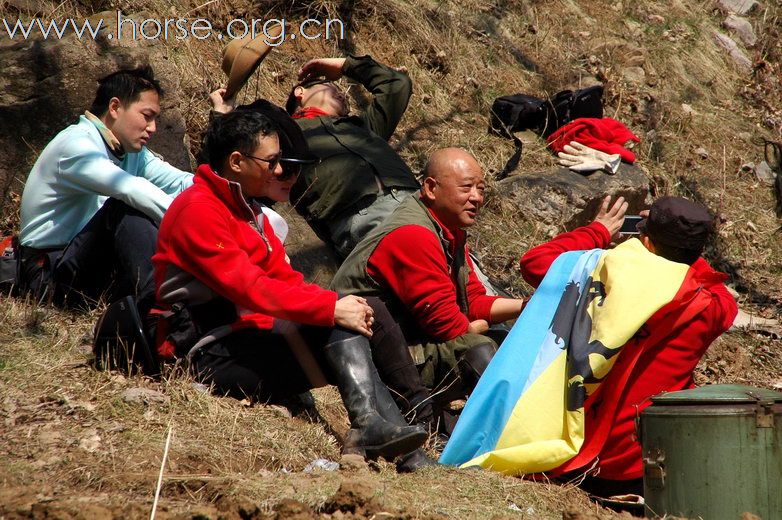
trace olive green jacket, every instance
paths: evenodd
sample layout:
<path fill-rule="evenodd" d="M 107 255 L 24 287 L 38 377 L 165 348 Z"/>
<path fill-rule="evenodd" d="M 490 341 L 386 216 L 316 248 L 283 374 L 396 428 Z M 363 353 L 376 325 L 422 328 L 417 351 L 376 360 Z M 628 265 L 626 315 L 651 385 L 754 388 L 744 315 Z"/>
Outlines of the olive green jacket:
<path fill-rule="evenodd" d="M 388 142 L 406 109 L 412 90 L 412 83 L 408 76 L 376 62 L 370 56 L 358 57 L 349 56 L 346 60 L 343 71 L 344 76 L 359 82 L 373 95 L 372 102 L 361 116 L 301 118 L 296 119 L 303 131 L 311 152 L 321 160 L 317 165 L 305 166 L 291 192 L 291 203 L 321 237 L 325 236 L 326 223 L 339 214 L 346 211 L 367 197 L 378 195 L 377 177 L 388 188 L 418 189 L 419 185 L 412 172 Z"/>
<path fill-rule="evenodd" d="M 467 295 L 467 286 L 470 272 L 470 268 L 466 260 L 464 243 L 460 241 L 455 248 L 456 253 L 453 257 L 450 253 L 450 243 L 444 236 L 442 227 L 432 216 L 418 196 L 413 195 L 405 199 L 395 211 L 379 226 L 362 240 L 345 260 L 333 278 L 330 288 L 342 295 L 355 294 L 365 296 L 378 296 L 386 303 L 392 313 L 399 315 L 407 312 L 389 289 L 380 284 L 368 274 L 367 268 L 369 259 L 383 238 L 398 228 L 408 225 L 420 225 L 436 235 L 444 251 L 450 272 L 457 273 L 455 287 L 457 305 L 466 316 L 469 312 L 469 305 Z"/>
<path fill-rule="evenodd" d="M 494 343 L 490 339 L 482 335 L 467 333 L 448 341 L 438 341 L 429 337 L 420 328 L 416 319 L 389 288 L 381 285 L 367 273 L 368 260 L 382 239 L 394 230 L 407 225 L 419 225 L 427 229 L 438 237 L 443 248 L 450 271 L 457 273 L 455 286 L 457 303 L 465 316 L 470 312 L 467 296 L 467 287 L 470 269 L 466 260 L 464 243 L 460 243 L 455 247 L 456 255 L 451 257 L 449 241 L 444 236 L 442 227 L 432 216 L 417 196 L 413 195 L 405 199 L 389 218 L 358 244 L 341 266 L 332 281 L 331 288 L 341 295 L 353 294 L 380 297 L 403 329 L 406 338 L 409 342 L 410 353 L 421 374 L 422 382 L 431 388 L 457 373 L 457 361 L 465 351 L 479 344 Z"/>

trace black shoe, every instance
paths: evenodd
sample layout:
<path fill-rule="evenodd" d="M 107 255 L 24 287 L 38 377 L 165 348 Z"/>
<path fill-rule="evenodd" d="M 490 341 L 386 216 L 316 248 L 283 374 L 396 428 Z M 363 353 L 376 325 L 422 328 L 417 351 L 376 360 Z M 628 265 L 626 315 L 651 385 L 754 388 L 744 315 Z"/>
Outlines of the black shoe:
<path fill-rule="evenodd" d="M 382 457 L 388 460 L 392 460 L 400 455 L 408 453 L 422 445 L 428 437 L 424 430 L 416 426 L 407 426 L 401 427 L 388 422 L 378 414 L 374 414 L 359 421 L 360 427 L 351 429 L 347 434 L 343 448 L 343 454 L 359 454 L 368 459 L 373 460 Z"/>
<path fill-rule="evenodd" d="M 418 449 L 399 458 L 396 463 L 396 468 L 398 473 L 411 473 L 428 466 L 436 466 L 438 463 L 427 455 L 422 449 Z"/>
<path fill-rule="evenodd" d="M 324 349 L 325 357 L 331 368 L 351 423 L 351 428 L 346 437 L 343 449 L 343 453 L 357 453 L 371 459 L 381 457 L 391 460 L 397 456 L 411 452 L 422 445 L 427 440 L 427 433 L 420 426 L 408 426 L 379 377 L 372 361 L 368 340 L 362 336 L 351 335 L 328 344 Z M 390 417 L 395 420 L 390 421 L 384 417 Z"/>

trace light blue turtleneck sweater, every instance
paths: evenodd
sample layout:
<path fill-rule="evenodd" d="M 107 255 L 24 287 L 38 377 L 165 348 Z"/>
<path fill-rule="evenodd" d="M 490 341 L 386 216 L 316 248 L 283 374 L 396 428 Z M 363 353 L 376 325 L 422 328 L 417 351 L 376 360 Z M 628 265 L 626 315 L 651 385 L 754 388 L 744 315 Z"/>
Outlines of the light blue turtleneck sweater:
<path fill-rule="evenodd" d="M 170 165 L 153 154 L 145 147 L 138 153 L 127 153 L 121 161 L 111 153 L 95 124 L 82 114 L 77 124 L 69 126 L 52 139 L 40 154 L 29 175 L 22 195 L 20 243 L 24 246 L 40 249 L 63 248 L 79 233 L 109 197 L 118 199 L 158 221 L 176 195 L 191 185 L 193 176 Z"/>

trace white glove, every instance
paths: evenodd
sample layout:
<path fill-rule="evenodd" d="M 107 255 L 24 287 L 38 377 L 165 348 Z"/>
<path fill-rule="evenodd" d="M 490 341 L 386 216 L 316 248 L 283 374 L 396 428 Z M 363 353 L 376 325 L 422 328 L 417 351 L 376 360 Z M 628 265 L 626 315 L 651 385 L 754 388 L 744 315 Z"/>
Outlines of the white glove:
<path fill-rule="evenodd" d="M 566 167 L 573 171 L 582 173 L 587 172 L 592 172 L 605 169 L 607 165 L 602 160 L 570 155 L 563 152 L 558 153 L 559 158 L 558 163 L 562 166 Z"/>
<path fill-rule="evenodd" d="M 576 155 L 582 155 L 602 160 L 605 162 L 609 162 L 618 157 L 621 159 L 621 155 L 617 154 L 610 155 L 606 153 L 589 147 L 577 141 L 572 141 L 567 145 L 565 145 L 564 150 L 569 153 Z"/>
<path fill-rule="evenodd" d="M 559 164 L 577 172 L 585 172 L 601 170 L 609 174 L 615 174 L 618 170 L 621 160 L 621 156 L 617 154 L 610 155 L 598 150 L 593 149 L 575 141 L 571 141 L 569 144 L 564 146 L 563 151 L 558 153 L 559 160 Z"/>

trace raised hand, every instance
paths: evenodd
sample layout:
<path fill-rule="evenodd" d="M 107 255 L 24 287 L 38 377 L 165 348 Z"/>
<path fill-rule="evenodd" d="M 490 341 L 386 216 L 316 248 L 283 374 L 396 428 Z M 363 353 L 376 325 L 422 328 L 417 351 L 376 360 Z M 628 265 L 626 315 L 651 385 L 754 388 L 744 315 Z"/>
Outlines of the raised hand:
<path fill-rule="evenodd" d="M 611 207 L 611 195 L 604 197 L 599 211 L 594 221 L 603 224 L 608 230 L 612 237 L 618 233 L 624 221 L 624 217 L 628 207 L 628 204 L 623 197 L 620 196 Z"/>
<path fill-rule="evenodd" d="M 306 81 L 318 78 L 323 78 L 329 81 L 334 81 L 340 79 L 343 74 L 343 67 L 345 62 L 345 58 L 321 58 L 311 60 L 304 64 L 300 69 L 298 73 L 298 77 L 299 81 Z"/>
<path fill-rule="evenodd" d="M 226 100 L 224 96 L 225 96 L 227 90 L 223 87 L 221 87 L 209 94 L 209 101 L 212 106 L 212 110 L 219 113 L 227 113 L 232 111 L 236 101 L 233 99 Z"/>

